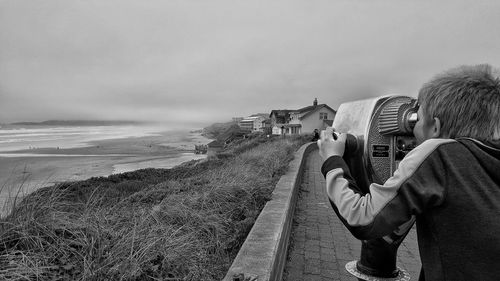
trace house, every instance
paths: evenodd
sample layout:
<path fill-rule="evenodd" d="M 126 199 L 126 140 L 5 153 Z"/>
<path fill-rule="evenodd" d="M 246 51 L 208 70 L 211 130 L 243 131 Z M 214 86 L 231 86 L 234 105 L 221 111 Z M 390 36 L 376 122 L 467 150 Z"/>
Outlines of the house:
<path fill-rule="evenodd" d="M 262 129 L 262 121 L 266 120 L 265 119 L 264 117 L 258 116 L 253 116 L 251 117 L 247 117 L 240 121 L 238 124 L 242 129 L 252 131 L 258 131 Z"/>
<path fill-rule="evenodd" d="M 279 135 L 284 134 L 285 124 L 288 124 L 290 120 L 290 114 L 291 110 L 272 110 L 269 117 L 270 117 L 271 123 L 271 130 L 273 135 Z"/>
<path fill-rule="evenodd" d="M 273 126 L 277 124 L 286 124 L 289 122 L 290 118 L 290 112 L 293 110 L 272 110 L 270 114 L 271 123 Z"/>
<path fill-rule="evenodd" d="M 269 118 L 267 119 L 262 122 L 263 130 L 264 134 L 268 135 L 272 134 L 272 124 L 270 119 Z"/>
<path fill-rule="evenodd" d="M 261 114 L 256 114 L 245 118 L 238 122 L 239 127 L 244 130 L 248 130 L 252 132 L 263 132 L 265 124 L 263 124 L 264 121 L 268 119 L 269 118 L 267 118 Z"/>
<path fill-rule="evenodd" d="M 331 125 L 335 117 L 336 111 L 327 105 L 325 104 L 319 104 L 316 98 L 312 105 L 295 110 L 272 110 L 270 115 L 272 131 L 272 134 L 278 135 L 285 134 L 305 134 L 312 133 L 315 129 L 322 130 Z"/>

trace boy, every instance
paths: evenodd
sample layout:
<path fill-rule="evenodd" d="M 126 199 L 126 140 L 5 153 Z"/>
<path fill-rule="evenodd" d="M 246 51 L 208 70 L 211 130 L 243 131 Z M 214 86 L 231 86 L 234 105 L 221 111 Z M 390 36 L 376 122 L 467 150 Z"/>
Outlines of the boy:
<path fill-rule="evenodd" d="M 414 134 L 419 145 L 404 158 L 396 172 L 383 185 L 371 184 L 369 194 L 364 195 L 360 193 L 343 158 L 346 135 L 341 133 L 336 141 L 331 137 L 333 128 L 323 132 L 318 142 L 319 152 L 324 161 L 321 171 L 326 178 L 328 199 L 348 229 L 359 239 L 374 239 L 388 234 L 416 215 L 418 242 L 422 265 L 420 280 L 500 280 L 500 79 L 492 76 L 492 68 L 488 65 L 458 67 L 437 76 L 423 86 L 418 95 L 419 105 L 418 120 L 414 128 Z"/>

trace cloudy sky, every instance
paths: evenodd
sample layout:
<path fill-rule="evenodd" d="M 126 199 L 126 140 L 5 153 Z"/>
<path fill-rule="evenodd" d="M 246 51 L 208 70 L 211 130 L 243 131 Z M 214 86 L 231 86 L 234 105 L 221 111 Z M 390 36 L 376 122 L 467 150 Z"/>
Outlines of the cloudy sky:
<path fill-rule="evenodd" d="M 456 65 L 484 63 L 500 66 L 500 1 L 489 1 L 313 0 L 304 1 L 172 0 L 62 0 L 56 1 L 0 0 L 0 122 L 57 119 L 99 119 L 154 120 L 170 122 L 211 123 L 274 109 L 295 109 L 311 104 L 314 98 L 335 108 L 346 101 L 388 94 L 402 94 L 415 96 L 421 84 L 439 72 Z"/>

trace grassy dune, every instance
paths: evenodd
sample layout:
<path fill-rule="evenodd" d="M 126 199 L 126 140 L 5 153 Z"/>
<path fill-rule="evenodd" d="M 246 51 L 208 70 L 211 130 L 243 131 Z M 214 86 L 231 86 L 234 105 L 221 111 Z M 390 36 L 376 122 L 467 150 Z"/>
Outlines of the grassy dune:
<path fill-rule="evenodd" d="M 35 279 L 48 280 L 216 280 L 222 279 L 252 226 L 260 211 L 268 200 L 279 178 L 285 171 L 297 148 L 306 141 L 302 138 L 289 139 L 258 137 L 235 144 L 220 154 L 220 158 L 199 163 L 191 163 L 172 169 L 148 169 L 43 188 L 25 198 L 8 217 L 0 220 L 0 279 L 19 280 Z"/>

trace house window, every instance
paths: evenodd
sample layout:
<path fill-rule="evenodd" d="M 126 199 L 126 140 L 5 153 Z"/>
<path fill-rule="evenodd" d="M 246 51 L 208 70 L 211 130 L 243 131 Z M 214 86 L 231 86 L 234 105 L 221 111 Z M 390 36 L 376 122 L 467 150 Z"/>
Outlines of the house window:
<path fill-rule="evenodd" d="M 319 115 L 319 119 L 322 120 L 326 120 L 328 119 L 328 115 L 329 114 L 325 113 L 320 112 Z"/>

